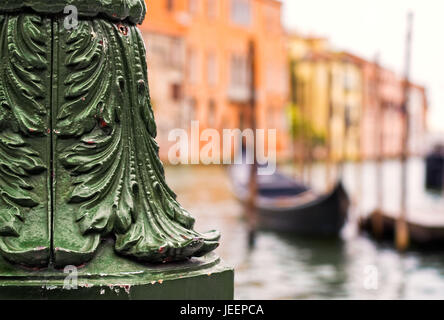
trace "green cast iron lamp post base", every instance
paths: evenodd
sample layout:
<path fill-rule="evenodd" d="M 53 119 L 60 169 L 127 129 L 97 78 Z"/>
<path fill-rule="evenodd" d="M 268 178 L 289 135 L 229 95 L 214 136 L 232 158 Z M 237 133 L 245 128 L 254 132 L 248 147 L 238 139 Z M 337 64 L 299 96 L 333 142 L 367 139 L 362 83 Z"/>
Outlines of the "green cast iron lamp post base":
<path fill-rule="evenodd" d="M 68 268 L 64 270 L 51 269 L 35 270 L 20 268 L 0 258 L 0 299 L 117 299 L 122 300 L 133 299 L 156 300 L 160 299 L 171 300 L 222 299 L 226 300 L 233 299 L 233 270 L 225 266 L 217 256 L 212 253 L 200 258 L 193 258 L 185 262 L 164 264 L 143 264 L 123 258 L 115 254 L 111 242 L 104 242 L 94 259 L 85 266 L 74 269 Z"/>
<path fill-rule="evenodd" d="M 145 47 L 141 33 L 136 24 L 143 21 L 146 11 L 145 0 L 0 0 L 0 9 L 0 168 L 0 299 L 231 299 L 233 295 L 233 270 L 222 265 L 212 251 L 218 247 L 220 234 L 216 231 L 201 233 L 194 230 L 194 219 L 179 203 L 175 194 L 167 185 L 156 139 L 157 131 L 149 90 Z M 78 15 L 75 26 L 68 23 L 64 14 L 65 5 L 71 5 Z"/>

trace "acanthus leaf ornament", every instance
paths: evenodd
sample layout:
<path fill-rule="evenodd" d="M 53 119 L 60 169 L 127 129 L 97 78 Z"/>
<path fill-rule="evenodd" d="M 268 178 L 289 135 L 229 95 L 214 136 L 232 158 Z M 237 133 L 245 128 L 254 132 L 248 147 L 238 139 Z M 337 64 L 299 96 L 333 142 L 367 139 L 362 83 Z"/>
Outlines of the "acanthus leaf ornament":
<path fill-rule="evenodd" d="M 123 24 L 115 24 L 104 21 L 82 22 L 78 30 L 71 32 L 68 39 L 76 43 L 90 43 L 88 48 L 79 46 L 77 50 L 70 49 L 69 61 L 78 61 L 66 64 L 73 81 L 65 81 L 69 89 L 65 95 L 67 99 L 73 96 L 77 101 L 65 103 L 59 112 L 69 117 L 60 117 L 60 137 L 79 137 L 78 141 L 69 146 L 61 155 L 62 164 L 71 171 L 73 178 L 73 187 L 69 202 L 80 205 L 77 221 L 83 234 L 91 233 L 114 234 L 116 238 L 116 250 L 123 254 L 151 262 L 178 260 L 210 251 L 217 246 L 218 233 L 203 235 L 193 231 L 194 219 L 177 203 L 175 194 L 167 187 L 155 140 L 156 129 L 148 92 L 144 45 L 136 27 Z M 79 113 L 64 110 L 76 103 L 86 103 Z M 96 36 L 89 42 L 80 39 L 91 34 Z"/>
<path fill-rule="evenodd" d="M 116 252 L 129 257 L 148 262 L 162 262 L 175 261 L 206 254 L 218 246 L 219 233 L 215 231 L 205 234 L 194 231 L 194 218 L 176 201 L 176 196 L 166 183 L 163 166 L 159 158 L 159 147 L 156 142 L 156 126 L 150 102 L 145 49 L 140 32 L 133 23 L 115 17 L 117 21 L 101 17 L 80 20 L 77 28 L 68 30 L 63 28 L 63 19 L 50 10 L 44 15 L 23 13 L 4 7 L 11 2 L 5 1 L 0 9 L 13 12 L 0 14 L 1 38 L 0 56 L 8 62 L 0 68 L 0 253 L 14 262 L 42 266 L 51 262 L 57 267 L 69 264 L 79 265 L 92 259 L 100 244 L 100 238 L 114 238 Z M 128 0 L 112 0 L 113 5 L 119 6 Z"/>
<path fill-rule="evenodd" d="M 27 178 L 34 173 L 39 173 L 46 169 L 45 165 L 37 152 L 24 140 L 24 136 L 36 134 L 44 134 L 44 118 L 46 114 L 43 99 L 45 92 L 44 83 L 38 71 L 47 68 L 45 44 L 42 19 L 36 16 L 8 17 L 3 16 L 1 20 L 1 54 L 4 59 L 0 71 L 0 196 L 1 200 L 0 211 L 0 235 L 19 236 L 20 222 L 25 219 L 24 208 L 29 208 L 37 206 L 39 201 L 32 192 L 33 188 Z"/>
<path fill-rule="evenodd" d="M 0 66 L 0 237 L 0 252 L 9 259 L 18 263 L 41 265 L 49 262 L 49 204 L 48 177 L 49 155 L 45 155 L 49 150 L 48 125 L 50 50 L 48 43 L 51 35 L 51 29 L 46 19 L 37 15 L 24 14 L 22 15 L 0 15 L 0 56 L 2 62 Z M 32 234 L 37 229 L 38 233 Z"/>

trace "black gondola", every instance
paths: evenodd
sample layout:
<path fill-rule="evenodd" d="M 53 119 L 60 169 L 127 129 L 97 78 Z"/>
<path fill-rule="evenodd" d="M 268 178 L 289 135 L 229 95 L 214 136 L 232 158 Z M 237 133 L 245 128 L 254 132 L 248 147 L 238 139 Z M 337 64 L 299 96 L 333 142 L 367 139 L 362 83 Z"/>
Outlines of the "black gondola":
<path fill-rule="evenodd" d="M 442 191 L 444 187 L 444 146 L 439 146 L 438 144 L 430 154 L 428 154 L 425 160 L 426 162 L 426 179 L 425 183 L 426 185 L 426 189 L 431 190 Z"/>
<path fill-rule="evenodd" d="M 257 176 L 258 191 L 255 203 L 258 227 L 262 229 L 284 232 L 307 236 L 338 236 L 346 221 L 347 213 L 350 203 L 342 182 L 338 182 L 330 194 L 318 195 L 311 189 L 278 172 L 269 176 Z M 233 184 L 234 193 L 239 200 L 246 204 L 249 194 L 248 184 L 250 168 L 245 165 L 236 165 L 231 167 L 230 173 Z"/>
<path fill-rule="evenodd" d="M 407 223 L 409 234 L 409 239 L 412 244 L 423 249 L 428 248 L 442 247 L 444 240 L 444 221 L 441 216 L 436 214 L 438 212 L 429 212 L 425 211 L 422 215 L 418 215 L 413 221 L 408 219 Z M 368 217 L 363 218 L 360 222 L 360 229 L 377 238 L 384 239 L 393 239 L 396 233 L 396 227 L 397 215 L 384 212 L 380 212 L 381 224 L 381 232 L 379 236 L 375 233 L 374 224 L 376 223 L 374 219 L 377 212 L 373 211 Z"/>

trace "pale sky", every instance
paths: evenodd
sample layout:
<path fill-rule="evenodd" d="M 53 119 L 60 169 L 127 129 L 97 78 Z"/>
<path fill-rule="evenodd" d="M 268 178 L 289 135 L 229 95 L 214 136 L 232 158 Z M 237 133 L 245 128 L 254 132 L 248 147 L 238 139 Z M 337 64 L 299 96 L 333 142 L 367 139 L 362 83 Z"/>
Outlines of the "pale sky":
<path fill-rule="evenodd" d="M 284 23 L 288 29 L 299 31 L 306 34 L 325 36 L 329 38 L 335 48 L 348 50 L 373 61 L 376 53 L 380 52 L 380 59 L 383 65 L 401 74 L 404 68 L 404 60 L 407 13 L 411 9 L 414 14 L 414 24 L 412 66 L 411 74 L 412 80 L 427 87 L 430 107 L 429 123 L 432 130 L 444 132 L 444 1 L 440 0 L 283 0 L 284 6 L 283 11 Z"/>

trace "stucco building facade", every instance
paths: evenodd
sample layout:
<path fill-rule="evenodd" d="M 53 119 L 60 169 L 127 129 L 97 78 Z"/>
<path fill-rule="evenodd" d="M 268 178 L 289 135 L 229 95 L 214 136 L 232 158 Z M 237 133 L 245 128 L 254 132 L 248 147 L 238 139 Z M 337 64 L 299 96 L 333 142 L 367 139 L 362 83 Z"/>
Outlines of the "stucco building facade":
<path fill-rule="evenodd" d="M 251 71 L 248 55 L 249 43 L 254 43 L 256 54 L 255 62 L 256 102 L 256 116 L 258 128 L 277 130 L 277 150 L 279 156 L 284 157 L 289 148 L 288 126 L 285 109 L 288 99 L 288 62 L 286 46 L 286 36 L 281 23 L 281 2 L 273 0 L 184 0 L 162 1 L 147 1 L 149 17 L 140 28 L 148 45 L 148 60 L 152 99 L 157 120 L 159 124 L 159 135 L 158 140 L 161 145 L 161 155 L 164 160 L 172 142 L 168 142 L 168 133 L 175 128 L 189 129 L 192 121 L 199 121 L 200 129 L 213 128 L 218 130 L 250 127 L 250 79 Z"/>

